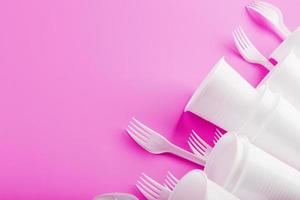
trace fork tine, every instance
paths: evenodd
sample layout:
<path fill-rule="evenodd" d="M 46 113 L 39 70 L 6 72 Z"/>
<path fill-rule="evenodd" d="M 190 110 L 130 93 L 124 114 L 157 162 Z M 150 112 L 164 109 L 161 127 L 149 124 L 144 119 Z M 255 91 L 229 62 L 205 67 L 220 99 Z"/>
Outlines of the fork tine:
<path fill-rule="evenodd" d="M 213 138 L 213 143 L 215 146 L 216 142 Z"/>
<path fill-rule="evenodd" d="M 133 127 L 130 125 L 129 124 L 126 130 L 129 130 L 127 131 L 133 134 L 137 137 L 142 141 L 146 143 L 148 139 L 147 137 L 146 137 Z"/>
<path fill-rule="evenodd" d="M 237 32 L 239 37 L 243 44 L 244 44 L 245 48 L 248 48 L 250 46 L 247 39 L 246 38 L 244 32 L 240 26 L 237 28 Z"/>
<path fill-rule="evenodd" d="M 219 139 L 215 134 L 213 140 L 213 141 L 215 145 L 218 141 Z"/>
<path fill-rule="evenodd" d="M 240 33 L 249 46 L 255 46 L 253 44 L 248 37 L 240 25 L 239 28 Z"/>
<path fill-rule="evenodd" d="M 232 36 L 233 34 L 234 43 L 236 47 L 238 50 L 238 51 L 242 57 L 246 60 L 246 51 L 244 45 L 245 44 L 242 44 L 236 32 L 237 31 L 233 31 Z"/>
<path fill-rule="evenodd" d="M 138 129 L 142 131 L 149 136 L 150 135 L 152 135 L 153 130 L 148 127 L 147 126 L 143 124 L 135 118 L 134 117 L 132 118 L 130 123 L 136 125 L 134 126 L 139 128 Z"/>
<path fill-rule="evenodd" d="M 215 140 L 219 140 L 221 138 L 217 133 L 216 135 L 216 131 L 214 137 L 217 139 Z"/>
<path fill-rule="evenodd" d="M 157 198 L 157 194 L 153 193 L 153 191 L 152 191 L 140 182 L 138 181 L 136 185 L 136 186 L 141 193 L 149 200 L 157 200 L 158 196 Z"/>
<path fill-rule="evenodd" d="M 192 132 L 195 138 L 202 144 L 204 148 L 210 148 L 211 146 L 207 143 L 193 130 L 192 131 Z"/>
<path fill-rule="evenodd" d="M 202 151 L 198 149 L 195 147 L 194 148 L 194 144 L 192 142 L 188 141 L 188 144 L 190 148 L 194 154 L 204 156 Z"/>
<path fill-rule="evenodd" d="M 219 141 L 214 137 L 213 141 L 214 145 Z"/>
<path fill-rule="evenodd" d="M 127 130 L 126 128 L 126 131 L 130 136 L 134 141 L 135 139 L 135 143 L 136 142 L 141 146 L 144 148 L 146 148 L 146 144 L 147 145 L 145 140 L 144 140 L 139 137 L 138 136 L 131 127 L 128 126 Z"/>
<path fill-rule="evenodd" d="M 144 179 L 146 178 L 140 177 L 140 181 L 141 179 L 140 183 L 143 184 L 152 191 L 156 194 L 159 194 L 160 190 L 153 185 L 148 181 Z"/>
<path fill-rule="evenodd" d="M 190 136 L 189 140 L 190 139 L 189 141 L 193 144 L 194 148 L 195 146 L 197 150 L 198 148 L 198 151 L 201 151 L 204 156 L 206 149 L 207 148 L 202 148 L 198 143 L 193 136 Z"/>
<path fill-rule="evenodd" d="M 215 134 L 215 138 L 218 140 L 221 138 L 218 134 Z"/>
<path fill-rule="evenodd" d="M 150 184 L 157 188 L 156 192 L 157 191 L 158 192 L 164 189 L 164 186 L 160 184 L 145 174 L 144 173 L 142 174 L 145 179 L 146 180 L 144 181 L 149 183 L 150 186 Z M 142 180 L 142 177 L 141 178 Z"/>
<path fill-rule="evenodd" d="M 172 182 L 168 179 L 166 177 L 165 183 L 165 187 L 166 185 L 168 189 L 172 191 L 174 190 L 174 186 Z"/>
<path fill-rule="evenodd" d="M 207 153 L 211 151 L 212 147 L 208 144 L 193 130 L 188 140 L 188 144 L 194 153 L 199 154 L 205 157 Z"/>
<path fill-rule="evenodd" d="M 173 191 L 175 188 L 174 184 L 168 179 L 165 180 L 165 185 L 169 190 Z"/>
<path fill-rule="evenodd" d="M 188 145 L 189 145 L 193 152 L 194 153 L 199 154 L 197 155 L 205 156 L 205 150 L 204 150 L 197 145 L 197 141 L 196 143 L 192 138 L 193 137 L 189 137 L 188 141 Z"/>
<path fill-rule="evenodd" d="M 200 143 L 198 142 L 200 141 L 196 141 L 198 140 L 194 137 L 195 136 L 191 134 L 190 136 L 190 140 L 192 143 L 193 141 L 195 145 L 196 143 L 196 146 L 200 148 L 203 152 L 206 150 L 206 147 L 204 146 Z"/>
<path fill-rule="evenodd" d="M 156 132 L 152 129 L 147 126 L 139 121 L 135 118 L 133 116 L 132 121 L 136 123 L 136 125 L 137 125 L 142 129 L 151 135 L 154 133 L 156 134 Z"/>
<path fill-rule="evenodd" d="M 203 156 L 202 151 L 197 149 L 198 148 L 194 147 L 195 143 L 194 145 L 191 141 L 188 141 L 188 145 L 194 154 Z"/>
<path fill-rule="evenodd" d="M 253 10 L 256 9 L 259 13 L 263 14 L 264 13 L 270 13 L 270 10 L 268 9 L 269 8 L 259 3 L 255 2 L 253 2 L 249 7 L 253 8 Z"/>
<path fill-rule="evenodd" d="M 218 129 L 216 129 L 216 134 L 221 138 L 223 136 L 222 132 Z"/>
<path fill-rule="evenodd" d="M 238 32 L 237 34 L 237 29 L 235 29 L 232 34 L 233 34 L 234 40 L 235 43 L 240 52 L 243 52 L 245 48 L 245 46 L 242 41 L 241 42 Z"/>
<path fill-rule="evenodd" d="M 216 129 L 213 141 L 215 145 L 217 143 L 222 136 L 222 133 L 217 129 Z"/>
<path fill-rule="evenodd" d="M 170 180 L 173 180 L 173 183 L 176 184 L 180 181 L 169 171 L 167 173 L 167 177 L 170 177 Z"/>
<path fill-rule="evenodd" d="M 165 181 L 166 182 L 166 186 L 172 191 L 174 190 L 177 183 L 178 183 L 178 179 L 169 171 L 168 171 Z"/>

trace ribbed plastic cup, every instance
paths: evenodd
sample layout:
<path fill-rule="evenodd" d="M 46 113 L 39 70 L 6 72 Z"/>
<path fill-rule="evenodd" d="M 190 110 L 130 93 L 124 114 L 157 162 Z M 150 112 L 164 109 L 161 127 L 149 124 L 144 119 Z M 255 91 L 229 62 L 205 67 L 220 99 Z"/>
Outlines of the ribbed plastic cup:
<path fill-rule="evenodd" d="M 253 87 L 223 59 L 222 57 L 195 92 L 186 106 L 184 111 L 189 111 L 227 130 L 235 130 L 239 128 L 246 122 L 256 106 L 260 96 L 254 87 Z"/>
<path fill-rule="evenodd" d="M 261 82 L 260 85 L 262 85 L 266 84 L 273 92 L 278 93 L 285 98 L 291 103 L 299 110 L 300 110 L 300 57 L 299 53 L 296 53 L 293 49 L 282 61 L 277 64 Z"/>
<path fill-rule="evenodd" d="M 223 187 L 237 197 L 244 200 L 293 200 L 300 199 L 300 173 L 295 169 L 284 163 L 252 144 L 244 137 L 238 137 L 235 133 L 228 132 L 219 140 L 208 158 L 207 164 L 205 167 L 205 172 L 210 179 Z"/>
<path fill-rule="evenodd" d="M 285 99 L 281 97 L 277 94 L 272 93 L 265 87 L 261 87 L 258 91 L 263 95 L 260 105 L 259 103 L 255 113 L 252 117 L 238 132 L 239 135 L 243 135 L 248 137 L 251 142 L 265 151 L 271 154 L 275 157 L 288 164 L 296 169 L 300 171 L 300 158 L 299 154 L 300 150 L 300 112 L 292 105 Z"/>
<path fill-rule="evenodd" d="M 179 182 L 176 186 L 173 192 L 169 198 L 169 200 L 223 200 L 238 200 L 238 198 L 234 196 L 215 183 L 208 179 L 204 172 L 199 170 L 193 170 L 185 175 Z"/>
<path fill-rule="evenodd" d="M 300 27 L 299 27 L 294 31 L 278 46 L 272 53 L 270 57 L 271 58 L 275 59 L 278 63 L 282 61 L 290 52 L 293 49 L 297 49 L 295 50 L 300 51 Z"/>

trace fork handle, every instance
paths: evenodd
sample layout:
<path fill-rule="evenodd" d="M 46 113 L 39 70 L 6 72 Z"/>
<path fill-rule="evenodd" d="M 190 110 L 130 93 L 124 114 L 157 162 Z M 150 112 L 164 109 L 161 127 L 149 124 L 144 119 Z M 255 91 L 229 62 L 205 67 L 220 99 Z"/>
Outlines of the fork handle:
<path fill-rule="evenodd" d="M 274 67 L 274 65 L 267 59 L 264 60 L 257 63 L 260 64 L 266 68 L 267 70 L 271 71 Z"/>
<path fill-rule="evenodd" d="M 171 153 L 185 159 L 195 163 L 202 166 L 205 166 L 206 160 L 205 162 L 205 157 L 201 156 L 201 157 L 198 155 L 196 155 L 181 148 L 175 145 L 171 144 L 171 147 L 169 153 Z"/>

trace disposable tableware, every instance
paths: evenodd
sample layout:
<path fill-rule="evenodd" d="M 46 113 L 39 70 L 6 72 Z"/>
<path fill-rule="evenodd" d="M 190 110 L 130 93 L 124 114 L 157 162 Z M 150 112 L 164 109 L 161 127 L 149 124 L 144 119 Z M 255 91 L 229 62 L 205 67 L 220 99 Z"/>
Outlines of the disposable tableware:
<path fill-rule="evenodd" d="M 250 63 L 259 64 L 265 67 L 269 70 L 272 70 L 274 67 L 272 63 L 264 56 L 261 53 L 253 44 L 247 36 L 241 27 L 239 27 L 233 31 L 233 36 L 235 44 L 238 50 L 241 55 L 246 61 Z"/>
<path fill-rule="evenodd" d="M 300 159 L 299 155 L 300 149 L 300 112 L 289 102 L 278 94 L 272 92 L 268 87 L 269 83 L 260 85 L 257 89 L 253 87 L 243 78 L 222 58 L 215 66 L 206 79 L 202 82 L 189 101 L 185 109 L 213 123 L 226 130 L 230 130 L 235 132 L 240 136 L 247 136 L 252 143 L 269 153 L 297 169 L 300 170 Z M 280 81 L 274 80 L 274 84 Z M 298 76 L 295 73 L 294 77 Z"/>
<path fill-rule="evenodd" d="M 285 39 L 289 36 L 291 32 L 290 31 L 287 27 L 284 22 L 283 17 L 281 10 L 277 7 L 269 3 L 262 1 L 254 1 L 247 5 L 246 7 L 250 14 L 255 15 L 253 19 L 258 19 L 264 21 L 280 38 Z M 259 18 L 256 17 L 259 16 Z"/>
<path fill-rule="evenodd" d="M 300 58 L 296 51 L 293 50 L 273 68 L 271 62 L 266 59 L 255 47 L 249 39 L 241 28 L 238 28 L 233 34 L 236 46 L 239 51 L 245 60 L 249 62 L 263 65 L 270 70 L 269 74 L 260 82 L 259 86 L 264 84 L 268 86 L 270 90 L 274 92 L 279 94 L 286 99 L 291 103 L 299 110 L 300 110 L 300 74 Z"/>
<path fill-rule="evenodd" d="M 173 144 L 160 134 L 140 122 L 137 119 L 133 118 L 132 119 L 128 126 L 126 130 L 127 132 L 131 137 L 133 139 L 142 147 L 149 152 L 154 154 L 169 153 L 173 154 L 190 161 L 203 166 L 205 162 L 205 160 L 204 159 L 189 152 Z"/>
<path fill-rule="evenodd" d="M 143 173 L 136 185 L 139 191 L 149 200 L 168 200 L 170 195 L 172 191 L 169 188 L 162 185 L 147 175 Z"/>
<path fill-rule="evenodd" d="M 217 142 L 210 153 L 206 155 L 207 161 L 204 170 L 209 179 L 223 187 L 237 197 L 246 200 L 273 200 L 300 199 L 300 194 L 299 188 L 300 186 L 300 173 L 293 168 L 277 159 L 249 142 L 246 137 L 239 137 L 233 132 L 229 132 L 222 136 Z M 202 153 L 202 149 L 193 148 L 193 151 L 200 151 L 197 153 Z M 202 143 L 196 142 L 196 145 L 200 147 Z M 216 133 L 218 136 L 220 133 Z"/>

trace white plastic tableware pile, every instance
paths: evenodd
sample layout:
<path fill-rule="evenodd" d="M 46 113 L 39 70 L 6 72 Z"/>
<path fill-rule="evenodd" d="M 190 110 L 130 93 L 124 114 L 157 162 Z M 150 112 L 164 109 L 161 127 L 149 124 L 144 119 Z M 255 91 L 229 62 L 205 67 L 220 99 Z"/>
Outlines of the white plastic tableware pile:
<path fill-rule="evenodd" d="M 161 184 L 145 174 L 141 176 L 136 185 L 140 192 L 149 200 L 233 200 L 237 199 L 248 200 L 300 200 L 300 64 L 300 28 L 291 33 L 284 24 L 280 10 L 271 4 L 260 1 L 254 1 L 247 6 L 249 13 L 258 15 L 284 40 L 270 57 L 278 62 L 275 66 L 259 52 L 241 28 L 233 32 L 234 40 L 238 50 L 246 61 L 263 65 L 271 71 L 261 82 L 257 88 L 253 87 L 222 58 L 217 63 L 192 96 L 185 109 L 207 120 L 228 131 L 224 136 L 217 130 L 214 137 L 214 147 L 207 144 L 194 130 L 187 141 L 192 153 L 173 144 L 160 134 L 134 118 L 129 124 L 126 130 L 131 137 L 143 148 L 152 154 L 171 153 L 204 167 L 204 171 L 196 170 L 187 173 L 183 178 L 179 179 L 169 172 L 166 176 L 165 183 Z M 96 197 L 95 200 L 115 199 L 126 200 L 136 200 L 135 196 L 118 193 L 120 194 L 109 194 Z"/>
<path fill-rule="evenodd" d="M 286 164 L 280 161 L 276 158 L 265 152 L 249 142 L 247 138 L 243 137 L 238 137 L 235 133 L 229 132 L 218 141 L 213 150 L 208 156 L 208 160 L 206 165 L 204 171 L 210 179 L 241 199 L 254 199 L 258 200 L 271 199 L 300 199 L 300 193 L 299 188 L 300 186 L 300 174 L 297 170 Z"/>
<path fill-rule="evenodd" d="M 300 149 L 300 112 L 289 102 L 278 94 L 271 91 L 267 85 L 262 85 L 256 90 L 231 67 L 222 59 L 216 65 L 213 70 L 206 79 L 202 83 L 190 100 L 186 107 L 186 111 L 190 111 L 217 125 L 226 130 L 234 131 L 239 135 L 248 137 L 251 142 L 274 156 L 300 170 L 300 159 L 299 155 Z"/>

